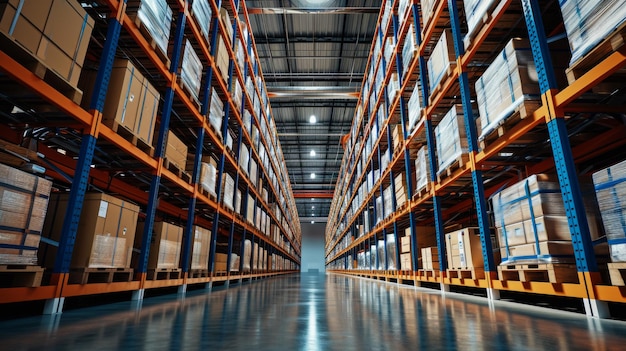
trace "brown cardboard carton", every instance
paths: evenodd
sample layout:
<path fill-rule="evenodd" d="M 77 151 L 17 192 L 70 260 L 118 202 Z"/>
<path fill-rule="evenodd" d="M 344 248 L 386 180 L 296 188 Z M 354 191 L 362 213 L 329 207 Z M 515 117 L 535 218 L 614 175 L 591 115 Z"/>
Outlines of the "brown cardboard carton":
<path fill-rule="evenodd" d="M 445 234 L 447 258 L 449 268 L 454 269 L 480 268 L 484 267 L 479 229 L 477 228 L 463 228 L 463 229 L 450 233 Z"/>
<path fill-rule="evenodd" d="M 210 250 L 211 236 L 211 230 L 198 226 L 194 226 L 194 237 L 192 247 L 192 252 L 191 269 L 204 270 L 208 269 L 208 263 Z"/>
<path fill-rule="evenodd" d="M 400 269 L 403 270 L 412 270 L 412 257 L 411 253 L 402 253 L 400 256 Z"/>
<path fill-rule="evenodd" d="M 537 244 L 533 243 L 513 246 L 509 246 L 507 251 L 506 247 L 500 249 L 501 256 L 505 264 L 513 260 L 518 260 L 522 259 L 522 256 L 532 256 L 527 258 L 530 260 L 536 260 L 533 256 L 541 255 L 560 256 L 572 256 L 568 259 L 573 259 L 574 252 L 572 242 L 570 241 L 544 241 Z M 563 257 L 555 258 L 555 263 L 563 259 Z"/>
<path fill-rule="evenodd" d="M 183 228 L 173 224 L 165 222 L 155 222 L 153 226 L 153 231 L 150 244 L 150 248 L 148 264 L 148 269 L 178 268 L 179 264 L 182 242 Z M 145 223 L 142 222 L 137 225 L 137 234 L 135 240 L 135 247 L 141 249 L 141 247 Z"/>
<path fill-rule="evenodd" d="M 186 168 L 188 149 L 186 145 L 171 131 L 168 131 L 167 143 L 166 147 L 165 156 L 168 160 L 178 168 L 182 170 Z"/>
<path fill-rule="evenodd" d="M 14 39 L 31 53 L 36 53 L 42 37 L 42 28 L 39 28 L 32 22 L 24 16 L 24 8 L 21 13 L 16 12 L 16 7 L 9 4 L 0 4 L 0 31 Z M 25 4 L 32 4 L 35 2 L 29 1 Z"/>
<path fill-rule="evenodd" d="M 401 246 L 401 253 L 410 253 L 411 251 L 411 240 L 410 236 L 404 236 L 400 238 Z"/>
<path fill-rule="evenodd" d="M 71 263 L 71 268 L 129 268 L 131 256 L 136 229 L 139 206 L 106 194 L 98 193 L 90 193 L 85 195 L 82 211 L 78 227 L 78 234 L 76 240 Z M 44 235 L 54 240 L 60 240 L 63 218 L 68 206 L 69 194 L 52 194 L 44 228 Z M 48 247 L 44 255 L 45 262 L 48 267 L 53 266 L 57 248 Z"/>

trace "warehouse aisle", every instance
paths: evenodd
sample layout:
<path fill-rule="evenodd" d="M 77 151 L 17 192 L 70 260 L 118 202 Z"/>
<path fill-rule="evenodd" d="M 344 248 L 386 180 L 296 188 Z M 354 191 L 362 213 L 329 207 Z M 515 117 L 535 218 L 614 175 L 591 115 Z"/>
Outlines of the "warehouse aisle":
<path fill-rule="evenodd" d="M 334 275 L 294 275 L 289 277 L 271 279 L 226 289 L 217 287 L 210 295 L 203 291 L 191 292 L 184 298 L 173 295 L 145 299 L 141 307 L 131 301 L 66 312 L 58 317 L 41 316 L 0 323 L 0 338 L 4 350 L 210 350 L 414 350 L 418 349 L 439 350 L 451 349 L 466 350 L 619 350 L 626 344 L 626 322 L 591 320 L 579 315 L 524 306 L 498 303 L 495 308 L 490 308 L 483 299 L 442 297 L 436 292 L 424 292 L 389 284 Z"/>

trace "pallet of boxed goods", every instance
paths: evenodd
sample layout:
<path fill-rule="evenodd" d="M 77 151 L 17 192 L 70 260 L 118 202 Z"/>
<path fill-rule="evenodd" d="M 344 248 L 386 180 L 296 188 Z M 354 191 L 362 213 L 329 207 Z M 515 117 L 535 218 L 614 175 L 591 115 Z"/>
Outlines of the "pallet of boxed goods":
<path fill-rule="evenodd" d="M 200 109 L 199 95 L 203 72 L 203 65 L 189 40 L 185 40 L 183 51 L 182 63 L 180 69 L 179 83 L 182 89 L 187 92 L 198 110 Z"/>
<path fill-rule="evenodd" d="M 431 176 L 430 165 L 428 157 L 428 150 L 427 146 L 423 146 L 423 147 L 419 149 L 415 162 L 415 170 L 416 178 L 415 187 L 416 191 L 415 193 L 417 198 L 424 196 L 430 192 L 431 182 Z"/>
<path fill-rule="evenodd" d="M 479 130 L 478 140 L 480 140 L 482 149 L 490 142 L 501 136 L 518 122 L 530 116 L 541 105 L 538 77 L 529 43 L 525 40 L 515 38 L 510 40 L 503 50 L 494 60 L 476 82 L 475 86 L 480 117 L 477 123 Z"/>
<path fill-rule="evenodd" d="M 626 7 L 622 1 L 599 0 L 564 0 L 559 2 L 569 43 L 572 53 L 570 68 L 566 71 L 567 79 L 571 83 L 597 64 L 606 57 L 623 46 L 626 38 Z"/>
<path fill-rule="evenodd" d="M 144 36 L 148 41 L 150 45 L 160 57 L 168 68 L 170 63 L 167 53 L 173 14 L 171 9 L 168 5 L 166 0 L 129 0 L 127 3 L 127 13 Z"/>
<path fill-rule="evenodd" d="M 213 157 L 207 156 L 202 158 L 201 166 L 199 182 L 199 188 L 200 192 L 211 198 L 215 199 L 217 196 L 216 192 L 217 172 L 217 161 Z"/>
<path fill-rule="evenodd" d="M 75 243 L 70 266 L 71 270 L 70 279 L 74 282 L 84 283 L 93 281 L 112 280 L 127 281 L 132 274 L 131 263 L 131 254 L 135 237 L 139 210 L 139 206 L 132 203 L 113 196 L 101 193 L 89 193 L 85 195 L 78 227 L 78 234 Z M 44 236 L 55 241 L 60 241 L 64 217 L 69 201 L 69 193 L 52 193 L 44 226 Z M 57 248 L 51 245 L 45 245 L 40 250 L 41 261 L 48 267 L 53 267 L 57 253 Z"/>
<path fill-rule="evenodd" d="M 446 251 L 448 268 L 447 273 L 450 278 L 484 279 L 484 262 L 482 252 L 482 247 L 479 228 L 469 227 L 445 234 Z"/>
<path fill-rule="evenodd" d="M 164 168 L 167 168 L 180 178 L 190 181 L 190 175 L 185 171 L 187 162 L 188 152 L 188 147 L 177 135 L 170 130 L 167 136 L 167 144 L 165 150 L 165 157 L 163 161 Z"/>
<path fill-rule="evenodd" d="M 11 0 L 0 4 L 0 43 L 3 51 L 32 72 L 76 103 L 80 103 L 83 94 L 77 87 L 94 24 L 94 22 L 76 0 L 55 0 L 27 1 Z"/>
<path fill-rule="evenodd" d="M 200 28 L 202 34 L 206 40 L 208 46 L 210 39 L 209 34 L 212 16 L 212 12 L 209 0 L 197 0 L 192 2 L 190 13 L 196 20 L 197 23 Z"/>
<path fill-rule="evenodd" d="M 451 77 L 456 65 L 456 59 L 452 37 L 452 33 L 450 29 L 445 29 L 442 33 L 432 52 L 427 64 L 429 83 L 431 93 L 430 97 L 432 105 L 432 100 L 439 92 L 448 78 Z"/>
<path fill-rule="evenodd" d="M 180 271 L 179 265 L 182 243 L 183 227 L 167 222 L 155 222 L 153 227 L 148 264 L 148 272 L 147 279 L 151 280 L 172 279 L 176 279 L 180 278 Z M 135 240 L 135 247 L 141 246 L 145 223 L 142 222 L 137 225 L 137 234 Z"/>
<path fill-rule="evenodd" d="M 192 254 L 190 275 L 193 273 L 208 273 L 208 263 L 210 250 L 211 238 L 211 232 L 209 229 L 198 226 L 193 226 L 194 235 L 192 245 Z M 203 277 L 208 275 L 200 275 Z"/>
<path fill-rule="evenodd" d="M 137 147 L 150 155 L 154 154 L 154 147 L 152 146 L 160 99 L 160 94 L 150 82 L 129 60 L 120 59 L 114 61 L 102 115 L 102 123 L 110 128 Z M 85 71 L 80 85 L 85 93 L 82 103 L 83 108 L 88 109 L 96 80 L 97 71 Z"/>
<path fill-rule="evenodd" d="M 436 141 L 438 168 L 437 175 L 440 182 L 442 178 L 450 176 L 453 170 L 463 167 L 468 161 L 468 147 L 463 110 L 461 105 L 454 105 L 446 114 L 435 128 L 434 132 Z"/>
<path fill-rule="evenodd" d="M 396 260 L 396 251 L 397 251 L 395 234 L 387 234 L 386 237 L 386 241 L 385 245 L 386 249 L 387 265 L 387 270 L 396 270 L 398 266 Z"/>

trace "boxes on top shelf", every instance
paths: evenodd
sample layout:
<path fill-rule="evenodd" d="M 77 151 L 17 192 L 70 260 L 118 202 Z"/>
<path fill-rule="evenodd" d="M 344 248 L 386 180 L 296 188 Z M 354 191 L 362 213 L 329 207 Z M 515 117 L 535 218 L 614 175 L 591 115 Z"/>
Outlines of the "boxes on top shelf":
<path fill-rule="evenodd" d="M 479 134 L 479 140 L 483 139 L 518 110 L 523 114 L 522 118 L 534 111 L 529 108 L 524 108 L 525 103 L 530 100 L 540 100 L 540 92 L 537 73 L 529 43 L 525 39 L 514 38 L 509 41 L 503 50 L 494 60 L 480 78 L 475 83 L 477 99 L 480 117 L 478 125 L 481 130 Z"/>
<path fill-rule="evenodd" d="M 603 224 L 610 250 L 611 260 L 614 262 L 626 262 L 626 228 L 626 194 L 626 160 L 614 165 L 593 173 L 593 179 L 595 190 Z"/>
<path fill-rule="evenodd" d="M 438 159 L 438 174 L 442 172 L 457 160 L 468 152 L 468 147 L 464 122 L 464 117 L 461 105 L 454 105 L 435 128 L 436 147 Z"/>
<path fill-rule="evenodd" d="M 203 35 L 205 38 L 208 44 L 210 39 L 209 34 L 211 22 L 212 12 L 211 7 L 208 0 L 196 0 L 192 2 L 191 10 L 191 14 L 195 17 Z"/>
<path fill-rule="evenodd" d="M 420 119 L 422 106 L 421 101 L 421 96 L 419 87 L 416 85 L 413 90 L 409 99 L 407 108 L 408 112 L 408 121 L 407 130 L 411 133 L 414 129 Z"/>
<path fill-rule="evenodd" d="M 0 264 L 37 265 L 37 253 L 46 215 L 52 183 L 45 179 L 22 171 L 0 163 L 0 228 Z"/>
<path fill-rule="evenodd" d="M 183 227 L 165 222 L 160 221 L 154 223 L 152 236 L 149 250 L 148 269 L 165 269 L 178 268 L 181 252 L 183 231 Z M 144 230 L 145 222 L 140 222 L 137 226 L 137 234 L 135 238 L 135 247 L 141 250 L 142 239 Z"/>
<path fill-rule="evenodd" d="M 456 60 L 451 29 L 445 29 L 442 33 L 429 58 L 427 64 L 429 83 L 430 89 L 433 95 L 435 94 L 439 85 L 443 83 L 452 73 L 453 70 L 456 65 Z"/>
<path fill-rule="evenodd" d="M 160 98 L 160 94 L 129 60 L 117 59 L 114 61 L 102 115 L 102 123 L 119 132 L 120 125 L 147 145 L 152 145 Z M 84 92 L 82 106 L 88 109 L 96 78 L 96 71 L 85 72 L 80 84 Z"/>
<path fill-rule="evenodd" d="M 25 1 L 11 0 L 0 6 L 0 32 L 13 39 L 71 85 L 76 87 L 80 76 L 94 24 L 92 20 L 76 0 L 63 0 Z"/>
<path fill-rule="evenodd" d="M 211 232 L 210 230 L 199 226 L 193 226 L 194 236 L 192 246 L 192 251 L 191 270 L 204 270 L 208 269 L 208 263 L 210 250 Z"/>
<path fill-rule="evenodd" d="M 137 12 L 137 17 L 145 28 L 162 53 L 167 54 L 170 31 L 173 15 L 172 11 L 168 5 L 166 0 L 141 0 Z"/>
<path fill-rule="evenodd" d="M 569 262 L 573 261 L 573 247 L 571 241 L 571 235 L 559 185 L 555 176 L 543 175 L 533 175 L 503 190 L 492 197 L 492 202 L 498 241 L 504 265 L 519 262 L 546 263 Z M 599 235 L 595 213 L 588 210 L 586 214 L 592 240 L 597 240 Z"/>
<path fill-rule="evenodd" d="M 211 157 L 203 157 L 201 164 L 200 178 L 199 183 L 202 189 L 210 193 L 211 195 L 216 196 L 217 167 L 217 163 L 215 159 Z"/>
<path fill-rule="evenodd" d="M 416 181 L 415 186 L 416 192 L 420 192 L 425 188 L 428 190 L 427 186 L 430 184 L 431 178 L 431 173 L 427 146 L 423 146 L 423 147 L 419 149 L 415 162 L 416 177 Z"/>
<path fill-rule="evenodd" d="M 621 26 L 626 20 L 626 7 L 622 1 L 598 0 L 561 0 L 559 3 L 563 17 L 568 39 L 572 53 L 571 64 L 575 63 L 589 52 L 598 44 L 604 40 L 611 33 Z"/>
<path fill-rule="evenodd" d="M 139 209 L 137 205 L 109 195 L 100 193 L 87 193 L 84 198 L 82 210 L 78 226 L 78 233 L 73 252 L 71 264 L 71 268 L 130 268 L 131 256 L 136 230 Z M 64 215 L 68 209 L 69 193 L 52 193 L 44 226 L 44 236 L 56 241 L 60 241 Z M 40 251 L 40 257 L 47 267 L 53 267 L 57 251 L 56 247 L 49 245 Z"/>
<path fill-rule="evenodd" d="M 188 149 L 187 145 L 170 130 L 168 132 L 166 149 L 165 150 L 165 158 L 173 165 L 180 170 L 185 170 L 186 166 L 188 153 Z"/>
<path fill-rule="evenodd" d="M 191 93 L 193 98 L 197 100 L 199 95 L 201 82 L 202 81 L 203 67 L 202 63 L 193 48 L 189 40 L 185 40 L 184 50 L 181 68 L 181 79 L 185 88 Z"/>

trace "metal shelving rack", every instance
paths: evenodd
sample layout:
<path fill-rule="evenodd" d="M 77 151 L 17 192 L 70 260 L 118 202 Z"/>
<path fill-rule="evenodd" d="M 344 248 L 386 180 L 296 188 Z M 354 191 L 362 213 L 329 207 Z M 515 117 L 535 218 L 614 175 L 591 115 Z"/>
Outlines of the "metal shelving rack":
<path fill-rule="evenodd" d="M 195 17 L 191 15 L 191 1 L 167 0 L 175 18 L 167 58 L 160 54 L 143 34 L 141 29 L 127 13 L 127 1 L 104 0 L 95 2 L 89 10 L 101 16 L 96 23 L 107 34 L 91 40 L 102 44 L 99 52 L 90 53 L 95 57 L 100 57 L 95 88 L 87 111 L 0 49 L 0 69 L 14 86 L 27 92 L 33 101 L 45 101 L 45 105 L 58 110 L 59 120 L 42 118 L 41 126 L 73 128 L 67 134 L 80 138 L 75 155 L 63 155 L 41 141 L 37 147 L 49 166 L 46 175 L 63 184 L 70 184 L 70 204 L 64 218 L 63 236 L 58 244 L 59 251 L 49 283 L 38 287 L 0 288 L 0 303 L 46 300 L 45 313 L 61 312 L 65 297 L 124 291 L 133 291 L 133 299 L 142 299 L 145 289 L 176 286 L 183 293 L 189 284 L 207 284 L 255 279 L 293 272 L 299 270 L 301 238 L 298 216 L 282 155 L 270 109 L 263 106 L 261 116 L 254 112 L 252 99 L 245 90 L 246 76 L 263 78 L 252 34 L 245 52 L 244 70 L 238 66 L 233 48 L 237 38 L 245 42 L 242 33 L 245 27 L 250 34 L 250 24 L 245 3 L 238 0 L 209 1 L 212 12 L 209 41 L 204 38 Z M 134 279 L 128 282 L 69 284 L 70 265 L 83 201 L 88 186 L 119 194 L 145 208 L 146 223 Z M 156 81 L 162 95 L 158 138 L 153 156 L 101 123 L 104 101 L 115 57 L 121 54 L 135 60 L 147 76 Z M 155 218 L 173 218 L 184 224 L 186 235 L 182 247 L 181 264 L 183 273 L 180 279 L 147 280 L 146 275 L 152 229 Z M 276 242 L 243 217 L 223 205 L 222 177 L 227 173 L 233 175 L 236 189 L 242 190 L 241 209 L 245 211 L 249 194 L 268 215 L 272 224 L 280 229 L 280 240 Z M 203 63 L 203 83 L 199 97 L 201 103 L 194 102 L 178 81 L 178 69 L 181 62 L 184 39 L 189 39 Z M 280 271 L 261 267 L 260 260 L 252 252 L 252 259 L 259 263 L 259 269 L 243 272 L 243 259 L 237 272 L 231 272 L 230 252 L 242 254 L 246 238 L 289 263 L 291 268 Z M 164 166 L 165 138 L 169 129 L 178 131 L 194 155 L 192 173 L 188 180 Z M 212 229 L 208 276 L 190 277 L 189 272 L 194 224 Z M 230 129 L 238 131 L 230 153 L 218 133 L 208 123 L 208 109 L 212 88 L 216 91 L 225 105 L 221 134 L 225 138 Z M 207 154 L 218 156 L 216 197 L 207 196 L 198 185 L 201 157 Z M 279 214 L 262 197 L 262 191 L 239 165 L 240 146 L 245 144 L 252 152 L 251 158 L 259 165 L 259 179 L 263 180 L 271 202 L 278 204 Z M 215 56 L 219 35 L 228 43 L 229 71 L 227 82 L 218 74 Z M 243 122 L 246 106 L 250 106 L 251 123 L 259 130 L 259 142 L 268 152 L 270 169 L 264 168 L 260 152 Z M 226 274 L 214 274 L 217 241 L 227 246 L 229 260 Z M 103 154 L 111 154 L 113 160 L 134 165 L 120 177 L 121 170 L 99 166 Z M 20 126 L 2 126 L 2 138 L 18 143 L 22 141 Z M 227 38 L 225 25 L 220 19 L 220 7 L 226 8 L 233 22 L 233 38 Z M 236 80 L 241 84 L 243 97 L 240 110 L 235 104 L 230 92 Z M 266 90 L 253 79 L 254 93 L 260 100 Z M 241 242 L 240 248 L 234 245 L 235 238 Z M 272 135 L 264 135 L 262 125 Z"/>
<path fill-rule="evenodd" d="M 497 299 L 502 291 L 582 298 L 588 316 L 603 317 L 609 316 L 608 302 L 626 303 L 626 291 L 623 286 L 611 286 L 603 277 L 593 249 L 578 177 L 579 168 L 589 167 L 585 172 L 600 168 L 602 164 L 589 166 L 589 160 L 613 153 L 605 165 L 626 157 L 618 148 L 623 144 L 624 126 L 615 126 L 592 133 L 582 140 L 576 136 L 567 122 L 581 120 L 580 114 L 617 112 L 624 103 L 604 104 L 594 97 L 591 90 L 626 66 L 626 48 L 621 46 L 571 83 L 561 84 L 558 77 L 565 75 L 552 64 L 549 46 L 563 37 L 548 39 L 544 26 L 545 11 L 555 11 L 535 0 L 497 0 L 470 41 L 464 44 L 462 33 L 466 28 L 460 0 L 432 1 L 432 15 L 427 23 L 421 23 L 421 3 L 411 0 L 404 18 L 399 17 L 400 0 L 386 0 L 382 6 L 369 58 L 368 75 L 364 80 L 350 136 L 344 155 L 326 232 L 326 263 L 330 270 L 340 273 L 417 285 L 423 282 L 435 283 L 445 292 L 453 285 L 485 289 L 489 299 Z M 500 156 L 514 146 L 531 147 L 524 139 L 532 133 L 543 136 L 536 141 L 550 148 L 543 158 L 517 164 L 528 174 L 552 171 L 558 175 L 572 238 L 579 283 L 526 282 L 499 280 L 493 255 L 487 199 L 519 176 L 509 172 L 507 166 L 514 163 Z M 541 91 L 541 107 L 481 149 L 478 144 L 470 81 L 480 74 L 480 65 L 504 47 L 506 40 L 517 35 L 529 38 Z M 452 278 L 446 275 L 446 250 L 444 240 L 444 226 L 453 223 L 469 224 L 479 228 L 484 262 L 485 279 Z M 434 127 L 438 121 L 436 116 L 455 104 L 462 104 L 469 150 L 468 161 L 446 177 L 436 177 Z M 359 251 L 368 252 L 371 244 L 391 233 L 398 235 L 410 227 L 413 270 L 393 270 L 384 262 L 380 271 L 370 260 L 370 270 L 355 270 L 353 265 Z M 427 82 L 426 61 L 437 39 L 445 28 L 451 29 L 456 57 L 456 66 L 434 91 L 430 91 Z M 426 276 L 418 273 L 417 251 L 420 246 L 420 234 L 416 229 L 422 222 L 435 228 L 440 265 L 440 276 Z M 381 163 L 380 150 L 391 144 L 389 126 L 401 123 L 404 140 L 400 152 L 390 153 L 389 165 L 380 171 L 369 194 L 365 194 L 362 205 L 357 209 L 350 206 L 357 196 L 356 192 L 369 170 L 377 170 Z M 383 186 L 394 186 L 393 175 L 403 171 L 407 176 L 408 204 L 399 208 L 393 202 L 393 213 L 376 224 L 371 218 L 376 218 L 375 197 L 383 195 Z M 428 190 L 416 194 L 412 178 L 415 149 L 424 144 L 428 149 L 431 174 Z M 409 134 L 407 103 L 413 89 L 419 89 L 423 108 L 417 127 Z M 416 51 L 405 73 L 402 69 L 402 45 L 412 23 L 415 29 Z M 372 145 L 372 152 L 359 174 L 357 167 L 373 125 L 379 126 L 380 135 Z M 381 42 L 386 38 L 395 38 L 396 45 L 390 62 L 385 61 L 383 49 L 376 50 L 377 40 Z M 393 72 L 400 76 L 400 91 L 392 101 L 387 98 L 387 86 Z M 369 95 L 378 70 L 383 70 L 384 80 L 379 94 L 372 100 Z M 362 225 L 369 219 L 372 230 L 361 235 L 355 225 Z M 391 7 L 391 20 L 383 22 L 386 5 Z M 559 32 L 558 23 L 551 23 L 554 34 Z M 377 118 L 380 109 L 384 110 L 384 119 Z"/>

